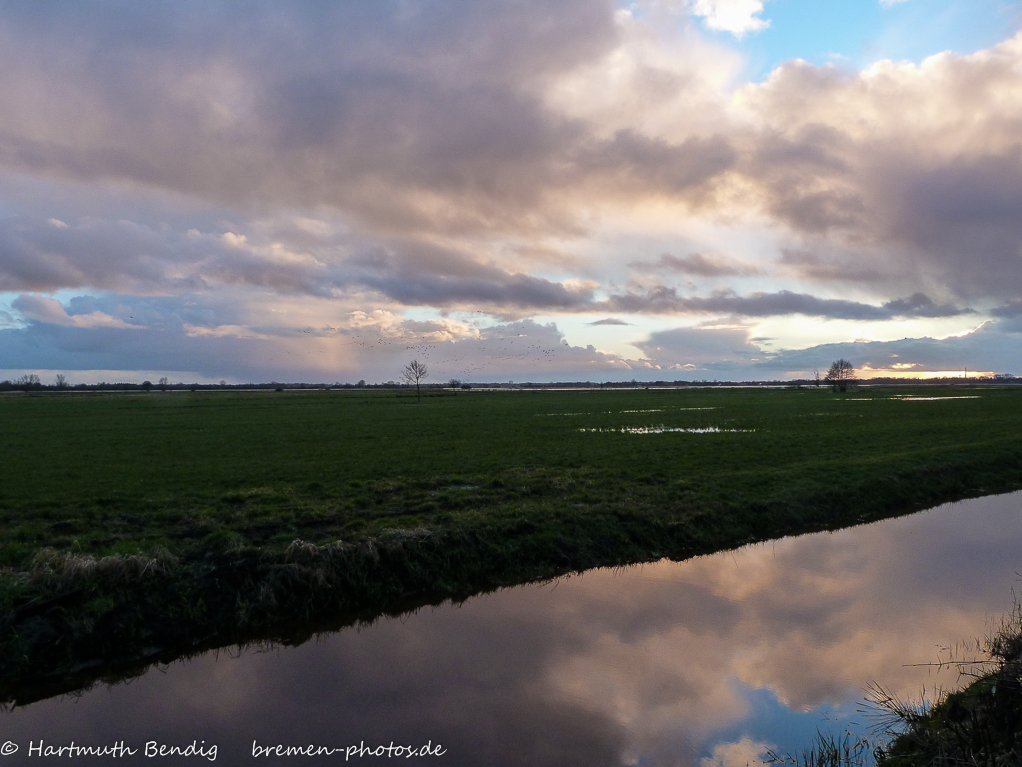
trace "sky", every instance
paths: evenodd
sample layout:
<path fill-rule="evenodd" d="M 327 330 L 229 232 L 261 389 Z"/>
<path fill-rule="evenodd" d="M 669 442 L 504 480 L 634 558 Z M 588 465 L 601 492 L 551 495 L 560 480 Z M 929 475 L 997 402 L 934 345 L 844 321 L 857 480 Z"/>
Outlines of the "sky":
<path fill-rule="evenodd" d="M 1022 373 L 1022 0 L 561 0 L 428 0 L 136 3 L 118 0 L 37 3 L 0 1 L 0 378 L 65 375 L 70 383 L 106 381 L 394 381 L 412 358 L 426 363 L 430 381 L 776 380 L 808 377 L 845 357 L 866 377 Z"/>

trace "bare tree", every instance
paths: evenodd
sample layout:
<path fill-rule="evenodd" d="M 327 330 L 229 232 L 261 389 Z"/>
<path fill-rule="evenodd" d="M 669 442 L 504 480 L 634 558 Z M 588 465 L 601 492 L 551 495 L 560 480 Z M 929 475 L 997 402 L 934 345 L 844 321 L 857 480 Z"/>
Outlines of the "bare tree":
<path fill-rule="evenodd" d="M 58 373 L 55 377 L 55 384 L 58 389 L 66 388 L 67 384 L 66 377 L 62 374 Z"/>
<path fill-rule="evenodd" d="M 814 385 L 818 387 L 821 383 L 822 377 L 818 369 L 814 369 L 813 376 Z"/>
<path fill-rule="evenodd" d="M 848 383 L 854 381 L 855 375 L 855 370 L 853 365 L 848 361 L 842 358 L 835 361 L 831 366 L 824 379 L 833 386 L 834 390 L 843 392 L 847 390 Z"/>
<path fill-rule="evenodd" d="M 421 403 L 421 382 L 424 381 L 428 374 L 427 366 L 417 360 L 414 360 L 404 367 L 401 376 L 401 380 L 407 384 L 416 386 L 417 397 L 417 401 Z"/>

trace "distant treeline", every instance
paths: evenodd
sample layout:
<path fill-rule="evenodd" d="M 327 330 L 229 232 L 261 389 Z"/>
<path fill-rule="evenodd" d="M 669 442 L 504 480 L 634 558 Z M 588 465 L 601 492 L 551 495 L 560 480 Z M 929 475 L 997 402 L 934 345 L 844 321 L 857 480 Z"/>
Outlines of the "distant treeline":
<path fill-rule="evenodd" d="M 20 391 L 183 391 L 254 390 L 394 390 L 415 389 L 414 385 L 390 381 L 383 383 L 327 383 L 281 382 L 229 384 L 224 381 L 219 383 L 190 383 L 161 381 L 157 383 L 102 382 L 93 384 L 73 384 L 62 380 L 53 384 L 45 384 L 35 375 L 26 375 L 19 379 L 0 381 L 0 392 Z M 811 379 L 790 379 L 767 381 L 718 381 L 696 380 L 619 381 L 505 382 L 465 382 L 458 380 L 421 384 L 422 388 L 435 391 L 458 389 L 535 389 L 584 388 L 617 389 L 683 387 L 828 387 L 828 382 Z M 990 376 L 929 378 L 925 379 L 899 378 L 872 378 L 851 381 L 852 385 L 867 386 L 889 386 L 1006 385 L 1022 385 L 1022 378 L 1007 373 Z"/>

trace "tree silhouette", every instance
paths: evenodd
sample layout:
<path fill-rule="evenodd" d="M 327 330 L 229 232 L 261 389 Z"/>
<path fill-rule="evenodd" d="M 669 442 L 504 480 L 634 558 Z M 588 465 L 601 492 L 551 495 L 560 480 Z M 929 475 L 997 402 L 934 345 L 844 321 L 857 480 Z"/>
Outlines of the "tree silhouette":
<path fill-rule="evenodd" d="M 417 401 L 421 403 L 421 394 L 420 390 L 421 382 L 427 377 L 428 373 L 426 365 L 416 360 L 414 360 L 404 367 L 401 376 L 401 380 L 410 385 L 416 385 Z"/>
<path fill-rule="evenodd" d="M 847 390 L 848 383 L 854 380 L 855 372 L 854 366 L 848 361 L 842 358 L 835 361 L 831 366 L 824 379 L 833 386 L 834 390 L 843 392 Z"/>

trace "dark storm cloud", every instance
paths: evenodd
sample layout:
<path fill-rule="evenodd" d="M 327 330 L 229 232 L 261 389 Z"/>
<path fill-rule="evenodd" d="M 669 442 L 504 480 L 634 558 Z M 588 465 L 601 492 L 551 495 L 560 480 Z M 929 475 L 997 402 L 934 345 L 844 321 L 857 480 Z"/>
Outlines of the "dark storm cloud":
<path fill-rule="evenodd" d="M 1022 316 L 1022 299 L 1014 299 L 1001 306 L 992 309 L 990 313 L 995 317 L 1012 318 Z"/>

